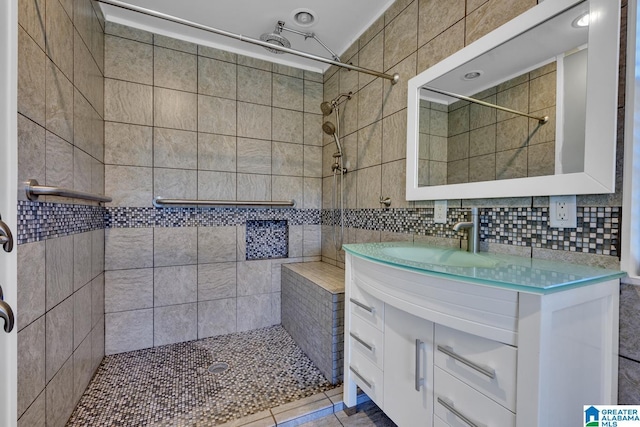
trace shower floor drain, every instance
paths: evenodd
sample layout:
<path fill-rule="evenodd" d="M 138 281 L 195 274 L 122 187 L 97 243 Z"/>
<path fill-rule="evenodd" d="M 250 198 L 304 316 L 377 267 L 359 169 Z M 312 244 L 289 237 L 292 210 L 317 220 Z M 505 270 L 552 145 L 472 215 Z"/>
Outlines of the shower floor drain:
<path fill-rule="evenodd" d="M 223 372 L 229 368 L 228 364 L 224 362 L 217 362 L 209 366 L 208 371 L 210 373 L 215 374 Z"/>

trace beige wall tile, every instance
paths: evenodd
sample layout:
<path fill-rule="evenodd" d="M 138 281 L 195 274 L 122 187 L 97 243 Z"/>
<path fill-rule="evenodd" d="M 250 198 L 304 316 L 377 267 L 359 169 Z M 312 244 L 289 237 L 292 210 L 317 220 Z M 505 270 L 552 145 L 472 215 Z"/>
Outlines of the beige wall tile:
<path fill-rule="evenodd" d="M 237 95 L 239 101 L 265 105 L 270 105 L 272 100 L 272 74 L 267 71 L 263 71 L 247 67 L 239 66 L 237 69 L 237 83 L 238 81 Z"/>
<path fill-rule="evenodd" d="M 471 157 L 495 153 L 496 149 L 496 126 L 495 124 L 472 130 L 469 134 L 469 144 L 470 142 L 469 152 Z"/>
<path fill-rule="evenodd" d="M 112 21 L 107 21 L 105 25 L 105 33 L 108 34 L 146 43 L 153 43 L 153 34 L 149 32 L 124 25 L 111 22 Z"/>
<path fill-rule="evenodd" d="M 302 208 L 307 209 L 322 209 L 322 178 L 308 178 L 304 177 L 303 180 L 303 193 Z M 301 200 L 296 200 L 296 207 L 300 207 Z"/>
<path fill-rule="evenodd" d="M 81 93 L 76 89 L 74 92 L 74 112 L 73 141 L 75 146 L 83 150 L 102 163 L 104 160 L 104 122 L 102 118 Z"/>
<path fill-rule="evenodd" d="M 198 227 L 198 240 L 197 244 L 198 250 L 198 264 L 209 263 L 215 263 L 236 260 L 236 226 L 217 226 L 215 227 Z"/>
<path fill-rule="evenodd" d="M 105 120 L 126 123 L 144 125 L 148 126 L 153 125 L 153 92 L 152 87 L 139 84 L 109 79 L 105 79 Z"/>
<path fill-rule="evenodd" d="M 135 206 L 140 207 L 147 206 L 151 206 L 152 200 L 154 196 L 153 191 L 153 169 L 146 167 L 107 165 L 105 168 L 105 193 L 114 200 L 108 205 L 113 206 Z"/>
<path fill-rule="evenodd" d="M 92 327 L 92 293 L 91 283 L 88 283 L 73 294 L 73 346 L 74 350 L 78 348 L 91 331 Z"/>
<path fill-rule="evenodd" d="M 274 176 L 272 178 L 272 200 L 294 200 L 297 206 L 303 199 L 303 177 L 283 176 Z M 294 255 L 288 254 L 291 258 Z"/>
<path fill-rule="evenodd" d="M 405 109 L 399 112 L 389 116 L 383 120 L 382 156 L 382 163 L 406 158 L 407 130 L 407 122 L 406 120 L 407 110 Z"/>
<path fill-rule="evenodd" d="M 105 164 L 137 166 L 146 166 L 151 167 L 153 164 L 153 128 L 151 127 L 112 122 L 105 122 L 104 134 L 105 142 L 104 150 L 105 151 Z"/>
<path fill-rule="evenodd" d="M 153 41 L 154 45 L 188 53 L 192 54 L 196 54 L 198 46 L 196 44 L 166 36 L 157 34 L 154 34 Z"/>
<path fill-rule="evenodd" d="M 198 302 L 198 338 L 203 338 L 236 332 L 236 298 L 229 298 L 210 301 Z"/>
<path fill-rule="evenodd" d="M 17 362 L 18 394 L 17 396 L 18 416 L 19 418 L 36 399 L 44 389 L 46 384 L 45 369 L 45 318 L 41 317 L 19 332 L 18 337 L 18 352 L 19 356 Z"/>
<path fill-rule="evenodd" d="M 45 49 L 45 22 L 43 22 L 42 17 L 45 16 L 45 0 L 23 0 L 18 3 L 18 22 L 22 28 L 18 31 L 25 30 L 41 49 Z"/>
<path fill-rule="evenodd" d="M 157 128 L 153 131 L 154 143 L 154 167 L 159 168 L 196 169 L 198 161 L 197 144 L 197 132 L 183 131 L 173 129 Z"/>
<path fill-rule="evenodd" d="M 418 46 L 422 46 L 443 32 L 457 22 L 464 18 L 465 14 L 465 0 L 456 0 L 443 3 L 433 0 L 419 0 L 419 17 Z"/>
<path fill-rule="evenodd" d="M 45 122 L 46 100 L 46 74 L 48 60 L 45 53 L 29 35 L 21 28 L 18 29 L 18 112 L 44 126 Z M 31 2 L 23 1 L 19 5 L 30 3 Z M 43 4 L 45 0 L 40 0 Z"/>
<path fill-rule="evenodd" d="M 153 307 L 153 268 L 151 268 L 105 271 L 104 304 L 104 310 L 108 313 L 133 310 Z"/>
<path fill-rule="evenodd" d="M 464 183 L 469 181 L 469 158 L 465 158 L 460 160 L 450 161 L 447 162 L 447 179 L 446 183 L 449 184 Z"/>
<path fill-rule="evenodd" d="M 270 141 L 256 139 L 238 138 L 237 143 L 237 171 L 240 172 L 253 173 L 270 174 L 272 169 L 271 167 L 272 149 Z"/>
<path fill-rule="evenodd" d="M 553 175 L 555 172 L 555 145 L 554 141 L 549 143 L 545 143 L 528 146 L 528 170 L 527 177 L 536 176 Z"/>
<path fill-rule="evenodd" d="M 495 173 L 496 169 L 496 154 L 489 154 L 470 158 L 469 159 L 469 182 L 487 181 L 491 181 L 496 179 Z"/>
<path fill-rule="evenodd" d="M 92 345 L 91 336 L 88 336 L 77 348 L 73 355 L 73 401 L 77 401 L 81 398 L 93 375 L 94 371 L 92 368 Z"/>
<path fill-rule="evenodd" d="M 361 50 L 359 54 L 359 66 L 373 70 L 382 70 L 384 67 L 383 61 L 384 49 L 384 32 L 380 32 L 365 44 L 362 44 L 363 39 L 361 38 Z M 359 88 L 363 87 L 372 81 L 376 77 L 363 73 L 358 73 L 357 76 L 359 83 Z"/>
<path fill-rule="evenodd" d="M 197 115 L 197 95 L 180 91 L 154 87 L 154 125 L 160 127 L 164 127 L 176 129 L 197 131 Z"/>
<path fill-rule="evenodd" d="M 379 165 L 363 169 L 359 169 L 356 173 L 357 179 L 357 208 L 379 208 L 380 205 L 379 200 L 381 193 L 381 166 Z"/>
<path fill-rule="evenodd" d="M 236 99 L 237 83 L 237 68 L 236 64 L 214 59 L 203 57 L 198 57 L 198 93 L 206 95 L 214 96 L 231 99 Z"/>
<path fill-rule="evenodd" d="M 323 118 L 322 116 L 318 114 L 304 113 L 304 145 L 310 145 L 321 146 L 323 133 L 321 129 Z M 275 129 L 274 131 L 274 138 L 275 136 Z"/>
<path fill-rule="evenodd" d="M 303 152 L 304 145 L 298 144 L 292 144 L 274 141 L 272 144 L 272 164 L 271 173 L 275 175 L 302 176 L 304 163 Z"/>
<path fill-rule="evenodd" d="M 172 169 L 154 168 L 154 197 L 159 197 L 183 199 L 197 199 L 197 170 Z"/>
<path fill-rule="evenodd" d="M 233 262 L 219 262 L 208 264 L 198 264 L 198 301 L 215 300 L 219 299 L 232 298 L 236 298 L 236 270 L 235 253 Z"/>
<path fill-rule="evenodd" d="M 357 102 L 358 120 L 358 128 L 360 129 L 382 119 L 382 79 L 377 79 L 362 89 L 358 94 Z"/>
<path fill-rule="evenodd" d="M 304 80 L 304 111 L 308 113 L 313 113 L 317 114 L 320 113 L 320 105 L 323 101 L 323 84 L 307 80 Z"/>
<path fill-rule="evenodd" d="M 17 246 L 18 267 L 17 274 L 19 285 L 17 299 L 17 311 L 21 314 L 16 319 L 17 330 L 20 330 L 33 322 L 44 314 L 46 306 L 45 269 L 45 242 L 41 241 Z"/>
<path fill-rule="evenodd" d="M 107 355 L 153 347 L 154 343 L 153 339 L 154 313 L 153 309 L 146 309 L 112 313 L 105 314 L 105 354 Z"/>
<path fill-rule="evenodd" d="M 460 21 L 418 49 L 417 58 L 417 71 L 420 72 L 425 70 L 461 49 L 465 46 L 465 25 L 464 21 Z"/>
<path fill-rule="evenodd" d="M 47 425 L 58 426 L 64 426 L 71 414 L 74 408 L 74 400 L 68 395 L 73 393 L 73 361 L 70 357 L 51 380 L 46 389 L 46 415 Z"/>
<path fill-rule="evenodd" d="M 322 176 L 322 148 L 314 146 L 304 146 L 303 151 L 304 160 L 303 171 L 303 175 L 306 177 L 316 177 L 318 178 Z"/>
<path fill-rule="evenodd" d="M 69 80 L 73 80 L 73 64 L 74 58 L 73 43 L 70 43 L 74 36 L 73 23 L 58 0 L 46 0 L 46 8 L 45 19 L 46 25 L 45 50 L 53 62 L 59 67 Z"/>
<path fill-rule="evenodd" d="M 102 73 L 90 52 L 82 41 L 78 33 L 76 31 L 74 43 L 74 83 L 77 88 L 87 99 L 98 113 L 104 117 L 104 106 L 105 102 L 104 95 L 104 79 Z"/>
<path fill-rule="evenodd" d="M 236 174 L 228 172 L 198 171 L 198 199 L 203 200 L 236 200 Z"/>
<path fill-rule="evenodd" d="M 210 170 L 236 172 L 236 152 L 237 148 L 236 137 L 232 136 L 198 133 L 198 170 Z"/>
<path fill-rule="evenodd" d="M 46 317 L 46 376 L 47 382 L 52 379 L 71 355 L 73 351 L 73 298 L 68 298 L 47 312 Z"/>
<path fill-rule="evenodd" d="M 382 164 L 382 177 L 381 196 L 385 198 L 389 197 L 391 200 L 391 208 L 404 208 L 409 207 L 409 203 L 406 199 L 405 191 L 406 171 L 406 161 L 401 160 L 391 162 Z"/>
<path fill-rule="evenodd" d="M 148 44 L 135 41 L 124 38 L 107 35 L 105 38 L 105 77 L 111 78 L 149 85 L 153 84 L 153 47 Z"/>
<path fill-rule="evenodd" d="M 158 346 L 180 342 L 193 340 L 197 338 L 197 303 L 177 305 L 154 308 L 154 346 Z"/>
<path fill-rule="evenodd" d="M 243 102 L 238 102 L 237 106 L 238 128 L 238 136 L 250 138 L 269 140 L 272 134 L 271 129 L 271 108 L 267 106 L 254 104 Z"/>
<path fill-rule="evenodd" d="M 496 152 L 496 179 L 506 179 L 526 177 L 527 173 L 527 147 L 523 148 Z"/>
<path fill-rule="evenodd" d="M 197 301 L 198 285 L 198 269 L 197 265 L 179 265 L 181 266 L 158 267 L 154 268 L 154 291 L 153 295 L 155 307 L 189 303 Z"/>
<path fill-rule="evenodd" d="M 274 323 L 272 315 L 272 294 L 262 294 L 258 295 L 242 296 L 237 298 L 237 328 L 238 332 L 264 327 L 270 326 Z"/>
<path fill-rule="evenodd" d="M 74 180 L 73 189 L 85 192 L 92 192 L 92 184 L 91 177 L 93 159 L 86 153 L 78 148 L 74 148 L 73 153 L 74 175 Z"/>
<path fill-rule="evenodd" d="M 24 182 L 29 179 L 35 179 L 40 183 L 46 183 L 45 167 L 46 151 L 45 135 L 46 135 L 45 129 L 32 121 L 19 114 L 17 120 L 18 126 L 18 178 L 19 182 Z M 26 200 L 26 196 L 22 191 L 17 194 L 21 200 Z"/>
<path fill-rule="evenodd" d="M 467 16 L 465 44 L 469 44 L 503 24 L 536 5 L 536 0 L 527 0 L 519 1 L 515 3 L 509 0 L 490 0 L 473 11 Z"/>
<path fill-rule="evenodd" d="M 260 201 L 271 200 L 271 175 L 244 174 L 238 173 L 237 176 L 237 200 L 250 201 Z"/>
<path fill-rule="evenodd" d="M 237 60 L 237 64 L 265 71 L 272 71 L 272 64 L 271 62 L 255 58 L 241 55 L 238 55 Z"/>
<path fill-rule="evenodd" d="M 201 132 L 213 133 L 227 135 L 236 135 L 236 119 L 237 115 L 236 106 L 236 101 L 222 98 L 198 95 L 198 130 Z"/>
<path fill-rule="evenodd" d="M 74 92 L 72 83 L 67 78 L 51 61 L 47 61 L 46 84 L 46 125 L 47 129 L 68 142 L 73 142 L 73 120 Z"/>
<path fill-rule="evenodd" d="M 182 265 L 197 264 L 197 227 L 161 227 L 154 229 L 153 247 L 154 257 L 154 267 Z"/>
<path fill-rule="evenodd" d="M 114 228 L 105 230 L 105 270 L 114 270 L 153 267 L 154 228 L 139 228 L 135 229 L 117 228 Z"/>
<path fill-rule="evenodd" d="M 418 1 L 414 1 L 385 27 L 384 68 L 387 70 L 417 50 L 418 6 Z"/>
<path fill-rule="evenodd" d="M 272 122 L 273 140 L 300 144 L 303 143 L 304 136 L 303 131 L 303 113 L 299 111 L 294 111 L 285 109 L 273 108 L 272 111 Z"/>
<path fill-rule="evenodd" d="M 357 160 L 358 168 L 362 169 L 371 166 L 381 164 L 382 146 L 382 135 L 383 121 L 378 121 L 370 125 L 359 130 L 357 139 L 358 141 Z"/>
<path fill-rule="evenodd" d="M 153 62 L 154 66 L 153 70 L 154 84 L 155 86 L 191 92 L 197 92 L 197 56 L 192 54 L 181 52 L 174 50 L 156 46 L 154 49 Z"/>
<path fill-rule="evenodd" d="M 517 117 L 515 118 L 498 122 L 497 126 L 496 143 L 496 147 L 497 151 L 501 151 L 519 148 L 522 147 L 526 147 L 528 136 L 528 121 L 526 117 Z"/>
<path fill-rule="evenodd" d="M 74 291 L 77 291 L 86 284 L 90 282 L 93 277 L 91 264 L 92 260 L 91 248 L 92 242 L 92 234 L 89 232 L 85 232 L 81 233 L 73 234 L 74 269 L 73 277 L 74 279 Z"/>
<path fill-rule="evenodd" d="M 45 251 L 46 257 L 46 267 L 45 271 L 46 277 L 46 309 L 50 310 L 73 293 L 73 236 L 66 236 L 58 238 L 46 240 L 46 247 Z"/>

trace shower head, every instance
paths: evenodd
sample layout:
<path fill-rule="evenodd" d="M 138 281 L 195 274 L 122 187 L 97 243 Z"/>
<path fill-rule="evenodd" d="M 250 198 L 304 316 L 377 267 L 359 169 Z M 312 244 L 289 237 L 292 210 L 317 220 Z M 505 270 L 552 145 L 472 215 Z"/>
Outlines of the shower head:
<path fill-rule="evenodd" d="M 333 111 L 333 106 L 330 102 L 324 101 L 326 102 L 322 102 L 320 106 L 322 112 L 324 116 L 326 116 L 330 115 Z"/>
<path fill-rule="evenodd" d="M 260 36 L 261 40 L 266 42 L 272 44 L 282 47 L 290 48 L 291 44 L 288 39 L 281 35 L 282 30 L 284 26 L 284 21 L 278 21 L 273 33 L 265 33 Z M 285 54 L 281 50 L 274 49 L 265 46 L 265 49 L 273 53 L 280 54 Z"/>
<path fill-rule="evenodd" d="M 354 92 L 349 92 L 347 93 L 342 93 L 330 101 L 325 101 L 321 103 L 320 107 L 322 112 L 324 116 L 331 114 L 334 110 L 340 103 L 339 101 L 344 97 L 350 100 Z"/>
<path fill-rule="evenodd" d="M 322 128 L 322 129 L 326 134 L 331 136 L 335 135 L 336 131 L 336 128 L 334 124 L 328 121 L 327 121 L 323 123 Z"/>

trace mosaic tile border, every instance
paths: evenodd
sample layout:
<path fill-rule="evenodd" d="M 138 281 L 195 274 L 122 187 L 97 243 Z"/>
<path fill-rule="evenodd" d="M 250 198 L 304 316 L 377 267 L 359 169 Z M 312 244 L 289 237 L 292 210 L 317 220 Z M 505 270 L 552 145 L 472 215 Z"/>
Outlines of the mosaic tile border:
<path fill-rule="evenodd" d="M 571 251 L 614 256 L 619 256 L 619 230 L 621 219 L 621 207 L 577 207 L 577 228 L 567 229 L 549 227 L 549 211 L 547 207 L 505 208 L 479 208 L 480 234 L 480 241 L 530 247 Z M 456 222 L 466 220 L 469 208 L 454 208 L 448 210 L 447 223 L 443 224 L 434 223 L 433 208 L 403 208 L 401 209 L 349 209 L 344 212 L 344 227 L 400 233 L 410 233 L 419 235 L 450 238 L 463 237 L 466 232 L 455 233 L 452 228 Z M 322 210 L 322 224 L 330 226 L 337 222 L 339 216 L 334 210 Z"/>
<path fill-rule="evenodd" d="M 99 206 L 18 201 L 17 243 L 21 244 L 105 228 L 177 227 L 237 226 L 253 220 L 286 221 L 289 226 L 304 225 L 332 225 L 340 218 L 335 210 L 326 209 L 182 208 L 126 207 L 105 207 Z M 577 229 L 550 228 L 547 207 L 514 208 L 506 207 L 501 208 L 480 208 L 480 240 L 486 242 L 615 256 L 619 255 L 619 230 L 621 219 L 621 207 L 577 207 Z M 447 224 L 435 224 L 432 208 L 402 208 L 398 209 L 347 209 L 344 213 L 345 227 L 450 238 L 463 237 L 465 232 L 457 233 L 452 230 L 453 223 L 467 219 L 468 209 L 460 208 L 448 209 Z"/>

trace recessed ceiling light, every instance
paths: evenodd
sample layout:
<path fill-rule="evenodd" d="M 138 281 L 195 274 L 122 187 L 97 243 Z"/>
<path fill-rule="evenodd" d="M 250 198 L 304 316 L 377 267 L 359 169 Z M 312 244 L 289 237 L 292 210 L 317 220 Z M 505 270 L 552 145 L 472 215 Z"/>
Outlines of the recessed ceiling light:
<path fill-rule="evenodd" d="M 590 14 L 589 12 L 585 12 L 572 21 L 572 25 L 573 27 L 578 28 L 586 27 L 589 25 L 590 21 Z"/>
<path fill-rule="evenodd" d="M 296 25 L 303 27 L 309 27 L 313 25 L 317 22 L 316 13 L 309 9 L 297 9 L 293 11 L 291 15 Z"/>
<path fill-rule="evenodd" d="M 478 78 L 484 73 L 480 70 L 475 70 L 468 72 L 461 78 L 464 80 L 473 80 Z"/>

